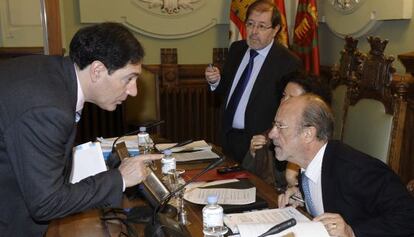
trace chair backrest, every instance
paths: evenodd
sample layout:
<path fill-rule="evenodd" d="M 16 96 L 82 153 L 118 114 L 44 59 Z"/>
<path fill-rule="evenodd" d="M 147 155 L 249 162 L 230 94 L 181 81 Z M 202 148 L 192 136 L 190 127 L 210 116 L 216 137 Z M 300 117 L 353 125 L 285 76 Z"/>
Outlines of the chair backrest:
<path fill-rule="evenodd" d="M 406 97 L 408 90 L 408 86 L 402 78 L 398 79 L 395 75 L 393 83 L 393 74 L 395 71 L 391 64 L 395 59 L 392 57 L 386 57 L 383 53 L 388 42 L 377 37 L 368 37 L 371 49 L 356 74 L 357 79 L 348 91 L 346 99 L 350 102 L 346 106 L 343 134 L 343 142 L 348 144 L 357 149 L 381 160 L 388 164 L 397 174 L 399 171 L 401 144 L 401 140 L 403 136 L 403 130 L 405 119 L 405 113 L 407 105 Z"/>
<path fill-rule="evenodd" d="M 158 78 L 157 74 L 153 73 L 148 69 L 144 65 L 142 68 L 142 72 L 139 79 L 137 81 L 137 85 L 138 93 L 136 97 L 128 97 L 125 104 L 125 118 L 127 126 L 131 129 L 136 129 L 136 126 L 150 121 L 154 121 L 159 120 L 160 116 L 159 105 L 159 85 Z"/>
<path fill-rule="evenodd" d="M 345 42 L 344 49 L 340 53 L 341 57 L 338 65 L 333 66 L 332 71 L 332 78 L 330 81 L 330 85 L 332 89 L 332 101 L 331 105 L 333 113 L 335 118 L 334 125 L 334 130 L 333 139 L 342 140 L 343 123 L 347 101 L 347 97 L 346 96 L 348 88 L 348 84 L 350 84 L 352 77 L 360 64 L 362 59 L 362 55 L 357 48 L 358 40 L 355 39 L 349 36 L 345 36 Z"/>
<path fill-rule="evenodd" d="M 334 89 L 332 91 L 332 102 L 331 104 L 332 110 L 334 117 L 334 126 L 333 139 L 340 140 L 342 139 L 343 122 L 344 118 L 344 110 L 346 101 L 347 86 L 345 85 L 339 85 Z"/>
<path fill-rule="evenodd" d="M 343 142 L 355 148 L 381 160 L 386 164 L 388 161 L 389 146 L 391 138 L 391 132 L 393 117 L 393 115 L 387 114 L 383 103 L 377 100 L 371 99 L 360 99 L 356 104 L 348 107 L 347 114 L 345 121 L 344 127 Z"/>

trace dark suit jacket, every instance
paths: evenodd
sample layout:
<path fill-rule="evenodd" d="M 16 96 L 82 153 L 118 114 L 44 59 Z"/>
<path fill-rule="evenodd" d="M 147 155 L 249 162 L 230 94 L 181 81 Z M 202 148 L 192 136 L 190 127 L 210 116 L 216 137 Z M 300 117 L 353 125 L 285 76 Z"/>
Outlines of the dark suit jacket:
<path fill-rule="evenodd" d="M 11 60 L 0 63 L 0 188 L 0 236 L 42 236 L 46 230 L 48 222 L 52 219 L 58 218 L 90 208 L 106 207 L 112 205 L 120 205 L 122 197 L 122 178 L 118 170 L 108 171 L 86 179 L 76 184 L 69 184 L 68 180 L 71 168 L 71 153 L 75 135 L 75 112 L 77 97 L 77 84 L 73 61 L 68 58 L 49 56 L 30 56 Z"/>
<path fill-rule="evenodd" d="M 337 213 L 341 214 L 345 221 L 353 228 L 354 232 L 357 237 L 373 236 L 414 236 L 414 199 L 408 192 L 396 174 L 385 164 L 377 159 L 371 157 L 337 141 L 329 141 L 323 158 L 322 169 L 322 191 L 323 203 L 325 212 Z"/>
<path fill-rule="evenodd" d="M 301 64 L 298 58 L 291 53 L 288 49 L 278 43 L 274 42 L 268 54 L 258 75 L 249 98 L 245 114 L 245 131 L 249 140 L 253 135 L 262 133 L 270 128 L 278 107 L 284 88 L 280 79 L 287 74 L 300 68 Z M 235 41 L 229 49 L 228 58 L 223 68 L 221 80 L 215 92 L 222 93 L 223 97 L 222 110 L 224 115 L 226 102 L 230 92 L 233 81 L 243 57 L 248 48 L 246 41 Z M 231 128 L 222 128 L 222 141 L 225 141 L 225 132 Z M 225 148 L 227 144 L 222 144 Z M 249 147 L 246 147 L 246 152 Z"/>

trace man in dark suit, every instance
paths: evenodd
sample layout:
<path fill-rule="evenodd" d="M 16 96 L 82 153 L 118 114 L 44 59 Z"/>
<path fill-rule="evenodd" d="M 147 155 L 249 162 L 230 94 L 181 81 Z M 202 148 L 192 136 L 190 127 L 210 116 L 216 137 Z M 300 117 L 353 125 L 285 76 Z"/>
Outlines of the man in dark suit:
<path fill-rule="evenodd" d="M 281 26 L 280 14 L 275 6 L 271 1 L 259 0 L 250 5 L 247 11 L 245 24 L 247 32 L 246 40 L 234 42 L 230 48 L 227 61 L 224 66 L 222 75 L 217 67 L 206 67 L 205 76 L 212 90 L 223 95 L 223 114 L 221 130 L 221 144 L 226 155 L 229 155 L 241 163 L 249 147 L 250 140 L 253 135 L 262 133 L 271 127 L 271 123 L 280 100 L 282 92 L 281 78 L 288 73 L 300 68 L 300 61 L 286 48 L 274 40 L 279 31 Z"/>
<path fill-rule="evenodd" d="M 122 25 L 115 23 L 103 23 L 81 29 L 75 35 L 70 44 L 70 57 L 48 56 L 31 56 L 14 59 L 0 63 L 0 185 L 1 189 L 0 202 L 0 236 L 43 236 L 50 220 L 88 209 L 113 206 L 120 206 L 123 190 L 140 182 L 146 177 L 145 160 L 160 159 L 160 155 L 147 155 L 139 159 L 129 158 L 123 160 L 119 168 L 111 170 L 89 177 L 73 185 L 68 182 L 71 169 L 71 156 L 75 135 L 75 125 L 83 106 L 84 102 L 91 102 L 106 110 L 112 111 L 128 97 L 137 95 L 136 81 L 141 71 L 141 65 L 144 52 L 142 47 L 135 37 Z"/>
<path fill-rule="evenodd" d="M 333 129 L 333 115 L 330 109 L 322 99 L 312 94 L 308 94 L 297 97 L 293 97 L 283 102 L 279 108 L 274 121 L 274 126 L 269 134 L 275 146 L 277 160 L 285 160 L 298 164 L 302 170 L 300 187 L 291 187 L 283 194 L 279 196 L 279 207 L 283 207 L 289 203 L 289 198 L 294 195 L 304 198 L 308 212 L 315 217 L 313 221 L 321 221 L 331 236 L 351 237 L 356 236 L 414 236 L 414 201 L 396 174 L 384 163 L 337 141 L 330 140 Z"/>

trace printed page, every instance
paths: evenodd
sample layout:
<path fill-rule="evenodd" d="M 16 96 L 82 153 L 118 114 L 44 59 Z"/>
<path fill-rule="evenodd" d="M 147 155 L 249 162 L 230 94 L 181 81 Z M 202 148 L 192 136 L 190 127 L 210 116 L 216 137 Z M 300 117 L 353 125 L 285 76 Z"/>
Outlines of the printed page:
<path fill-rule="evenodd" d="M 256 211 L 241 213 L 232 214 L 228 214 L 224 216 L 224 224 L 231 229 L 233 233 L 239 233 L 238 225 L 251 224 L 266 224 L 264 223 L 271 224 L 280 223 L 287 220 L 291 218 L 295 218 L 297 222 L 304 222 L 309 221 L 309 219 L 293 207 L 285 207 L 287 208 L 276 209 L 272 209 Z"/>
<path fill-rule="evenodd" d="M 220 158 L 218 155 L 210 150 L 200 150 L 202 151 L 189 152 L 177 153 L 173 153 L 173 155 L 176 159 L 176 162 L 181 162 L 196 161 L 212 159 L 216 159 Z"/>
<path fill-rule="evenodd" d="M 253 203 L 256 201 L 256 187 L 246 189 L 236 189 L 216 188 L 218 189 L 212 188 L 207 189 L 197 188 L 191 189 L 190 191 L 186 191 L 184 195 L 184 199 L 190 202 L 198 204 L 203 204 L 203 205 L 207 204 L 206 200 L 209 195 L 218 195 L 218 204 L 223 205 L 243 205 Z"/>
<path fill-rule="evenodd" d="M 277 234 L 269 235 L 269 237 L 283 237 L 287 235 L 292 234 L 296 237 L 330 237 L 324 226 L 321 222 L 316 222 L 308 221 L 306 222 L 299 222 L 294 226 L 283 231 Z M 271 223 L 262 224 L 239 224 L 238 227 L 239 233 L 241 237 L 249 237 L 258 236 L 264 233 L 275 225 L 280 223 L 276 223 L 270 224 Z"/>
<path fill-rule="evenodd" d="M 178 152 L 194 151 L 201 150 L 211 150 L 211 146 L 207 144 L 204 140 L 199 140 L 179 147 L 175 147 L 171 149 L 173 153 Z M 161 144 L 156 144 L 155 146 L 158 151 L 161 151 L 169 148 L 177 144 L 178 143 L 159 143 Z"/>

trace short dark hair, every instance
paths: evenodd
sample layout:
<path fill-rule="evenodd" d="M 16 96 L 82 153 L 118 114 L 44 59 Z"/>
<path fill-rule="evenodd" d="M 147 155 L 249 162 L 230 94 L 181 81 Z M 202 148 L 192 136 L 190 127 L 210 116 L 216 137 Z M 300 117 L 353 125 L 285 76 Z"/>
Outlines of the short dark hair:
<path fill-rule="evenodd" d="M 105 22 L 80 29 L 74 36 L 71 41 L 69 55 L 73 62 L 82 70 L 96 60 L 102 62 L 108 70 L 109 74 L 125 66 L 129 63 L 134 64 L 142 62 L 144 55 L 144 50 L 140 43 L 126 27 L 118 23 L 109 22 Z"/>
<path fill-rule="evenodd" d="M 322 98 L 314 94 L 310 93 L 305 93 L 307 94 L 302 95 L 305 99 L 307 103 L 302 113 L 301 124 L 302 128 L 311 126 L 316 128 L 317 133 L 316 136 L 320 141 L 327 141 L 332 138 L 333 132 L 334 121 L 334 117 L 331 109 Z"/>
<path fill-rule="evenodd" d="M 290 73 L 286 75 L 282 78 L 282 82 L 283 88 L 290 82 L 295 83 L 302 87 L 305 92 L 307 93 L 311 93 L 315 94 L 319 96 L 329 105 L 331 105 L 332 99 L 332 94 L 330 89 L 327 83 L 323 83 L 320 77 L 313 75 L 307 73 L 302 70 L 298 70 Z"/>
<path fill-rule="evenodd" d="M 281 16 L 279 11 L 272 1 L 268 0 L 258 0 L 249 5 L 249 6 L 247 10 L 246 15 L 245 21 L 247 21 L 253 10 L 261 13 L 264 12 L 268 12 L 266 11 L 272 12 L 271 22 L 272 26 L 274 29 L 277 25 L 281 25 Z"/>

